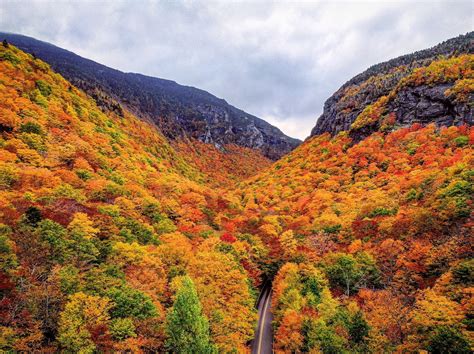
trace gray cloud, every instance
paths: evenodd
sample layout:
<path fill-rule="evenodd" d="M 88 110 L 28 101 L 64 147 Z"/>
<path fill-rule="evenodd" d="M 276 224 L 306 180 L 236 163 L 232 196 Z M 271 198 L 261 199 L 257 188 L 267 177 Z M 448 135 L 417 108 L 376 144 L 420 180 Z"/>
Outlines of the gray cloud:
<path fill-rule="evenodd" d="M 373 64 L 429 46 L 473 29 L 473 6 L 471 1 L 412 1 L 278 2 L 250 1 L 234 2 L 182 1 L 15 1 L 3 0 L 0 4 L 0 30 L 20 33 L 50 42 L 107 65 L 125 71 L 131 71 L 174 80 L 182 84 L 199 87 L 225 99 L 232 104 L 269 121 L 291 136 L 303 138 L 307 136 L 322 110 L 324 101 L 344 82 Z"/>

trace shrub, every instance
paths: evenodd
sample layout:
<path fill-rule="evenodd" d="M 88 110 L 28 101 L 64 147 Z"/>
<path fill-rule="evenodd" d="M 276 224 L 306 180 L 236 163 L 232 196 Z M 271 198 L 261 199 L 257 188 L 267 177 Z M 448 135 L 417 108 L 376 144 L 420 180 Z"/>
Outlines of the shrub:
<path fill-rule="evenodd" d="M 429 342 L 427 348 L 430 353 L 437 354 L 455 354 L 471 353 L 470 345 L 468 341 L 464 335 L 457 329 L 452 327 L 446 326 L 440 326 L 434 330 L 429 338 Z"/>
<path fill-rule="evenodd" d="M 129 318 L 116 318 L 111 321 L 109 328 L 111 334 L 113 338 L 120 341 L 130 337 L 136 337 L 135 328 L 133 321 Z"/>
<path fill-rule="evenodd" d="M 34 122 L 27 122 L 23 124 L 21 124 L 20 128 L 20 132 L 25 133 L 30 133 L 34 134 L 43 135 L 44 133 L 42 127 L 38 124 Z"/>
<path fill-rule="evenodd" d="M 125 286 L 113 288 L 107 291 L 106 295 L 112 300 L 114 304 L 110 312 L 113 318 L 119 318 L 134 317 L 140 319 L 144 319 L 156 316 L 157 315 L 157 311 L 150 297 L 142 292 Z"/>
<path fill-rule="evenodd" d="M 36 86 L 37 88 L 44 97 L 48 97 L 52 92 L 52 89 L 50 85 L 44 81 L 42 80 L 37 80 L 36 82 Z"/>
<path fill-rule="evenodd" d="M 363 111 L 359 114 L 351 126 L 351 130 L 357 130 L 369 125 L 373 124 L 379 121 L 384 113 L 386 109 L 386 105 L 388 102 L 388 96 L 381 96 L 377 101 L 372 104 L 365 107 Z"/>

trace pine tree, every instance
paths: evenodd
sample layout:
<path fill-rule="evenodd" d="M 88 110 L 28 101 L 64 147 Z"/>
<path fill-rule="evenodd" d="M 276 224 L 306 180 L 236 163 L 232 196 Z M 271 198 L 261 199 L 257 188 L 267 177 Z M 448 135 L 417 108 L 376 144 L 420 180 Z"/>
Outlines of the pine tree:
<path fill-rule="evenodd" d="M 174 304 L 167 316 L 167 331 L 169 338 L 167 342 L 168 349 L 172 352 L 177 353 L 217 353 L 217 349 L 210 342 L 208 320 L 202 312 L 202 308 L 193 281 L 187 276 L 183 278 L 181 287 L 177 292 Z"/>

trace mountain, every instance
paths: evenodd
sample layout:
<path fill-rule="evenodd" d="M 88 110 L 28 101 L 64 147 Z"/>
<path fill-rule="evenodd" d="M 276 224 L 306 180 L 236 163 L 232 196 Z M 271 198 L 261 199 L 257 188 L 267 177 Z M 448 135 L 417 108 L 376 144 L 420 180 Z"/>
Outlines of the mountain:
<path fill-rule="evenodd" d="M 134 73 L 125 73 L 81 57 L 71 52 L 33 38 L 9 33 L 0 33 L 0 39 L 5 39 L 19 48 L 49 63 L 54 70 L 62 75 L 74 85 L 92 96 L 102 108 L 120 111 L 121 107 L 115 101 L 136 115 L 154 122 L 167 137 L 174 139 L 184 137 L 193 138 L 223 148 L 227 143 L 259 150 L 268 158 L 275 160 L 287 153 L 299 145 L 300 141 L 286 136 L 277 128 L 258 118 L 230 105 L 226 101 L 197 88 L 180 85 L 173 81 L 156 78 Z"/>
<path fill-rule="evenodd" d="M 474 129 L 473 125 L 474 75 L 473 32 L 447 41 L 433 48 L 377 65 L 352 79 L 326 102 L 325 109 L 310 138 L 271 167 L 240 183 L 235 190 L 241 200 L 242 208 L 233 219 L 240 233 L 256 235 L 266 247 L 263 269 L 272 280 L 273 350 L 280 353 L 391 353 L 396 352 L 471 353 L 474 342 L 472 292 L 474 268 L 472 247 L 473 231 L 473 197 Z"/>
<path fill-rule="evenodd" d="M 391 132 L 376 132 L 356 144 L 346 132 L 333 137 L 328 133 L 312 137 L 268 169 L 241 183 L 236 191 L 241 198 L 243 207 L 234 220 L 240 233 L 256 235 L 267 248 L 262 269 L 273 275 L 272 308 L 275 352 L 286 353 L 392 353 L 428 351 L 434 353 L 469 353 L 473 343 L 473 319 L 472 294 L 474 262 L 472 248 L 473 232 L 473 198 L 474 127 L 465 125 L 438 128 L 433 122 L 424 128 L 420 123 Z"/>
<path fill-rule="evenodd" d="M 193 347 L 198 352 L 246 353 L 256 332 L 256 328 L 258 291 L 263 287 L 267 296 L 262 306 L 274 335 L 265 338 L 278 353 L 320 352 L 325 353 L 471 353 L 474 341 L 473 272 L 473 200 L 474 128 L 468 116 L 435 121 L 401 125 L 391 113 L 383 117 L 388 106 L 396 113 L 408 102 L 400 92 L 418 87 L 439 87 L 441 82 L 453 84 L 448 93 L 461 105 L 472 106 L 473 54 L 463 54 L 438 58 L 404 76 L 386 95 L 365 106 L 346 131 L 316 134 L 273 164 L 255 150 L 228 143 L 225 154 L 213 145 L 185 138 L 170 143 L 153 122 L 138 116 L 104 92 L 95 90 L 95 99 L 52 70 L 47 63 L 7 43 L 0 45 L 0 352 L 181 352 Z M 437 101 L 418 110 L 427 113 L 437 108 Z"/>
<path fill-rule="evenodd" d="M 453 38 L 431 48 L 406 55 L 375 65 L 348 81 L 325 102 L 323 112 L 312 131 L 311 137 L 328 132 L 334 135 L 341 131 L 350 131 L 352 136 L 359 140 L 380 129 L 391 130 L 416 123 L 426 124 L 433 122 L 439 125 L 473 124 L 472 61 L 465 54 L 474 53 L 474 32 Z"/>
<path fill-rule="evenodd" d="M 0 352 L 57 352 L 63 350 L 73 352 L 165 352 L 170 332 L 181 329 L 167 325 L 167 313 L 172 312 L 175 294 L 184 286 L 181 281 L 185 273 L 192 278 L 185 287 L 194 294 L 194 309 L 211 321 L 203 328 L 220 352 L 244 352 L 248 341 L 253 337 L 255 285 L 250 283 L 247 270 L 257 268 L 253 255 L 260 250 L 253 237 L 242 237 L 235 249 L 221 239 L 228 216 L 238 204 L 238 199 L 215 186 L 210 178 L 189 160 L 202 156 L 223 174 L 227 167 L 221 159 L 227 158 L 211 145 L 202 143 L 184 154 L 174 148 L 152 123 L 138 118 L 126 109 L 102 111 L 95 101 L 51 69 L 48 64 L 8 44 L 0 45 Z M 235 179 L 250 167 L 231 157 Z M 246 148 L 233 146 L 237 156 L 248 153 Z"/>

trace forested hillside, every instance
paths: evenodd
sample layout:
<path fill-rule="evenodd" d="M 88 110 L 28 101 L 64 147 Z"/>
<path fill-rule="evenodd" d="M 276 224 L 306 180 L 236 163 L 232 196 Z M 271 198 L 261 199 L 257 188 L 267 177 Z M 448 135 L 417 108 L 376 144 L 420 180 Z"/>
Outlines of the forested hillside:
<path fill-rule="evenodd" d="M 443 341 L 459 346 L 457 352 L 469 352 L 469 342 L 472 338 L 472 266 L 472 194 L 474 129 L 466 126 L 437 129 L 434 124 L 426 127 L 414 126 L 388 134 L 376 133 L 353 147 L 347 134 L 343 133 L 334 138 L 327 134 L 311 138 L 295 151 L 262 173 L 239 186 L 244 211 L 234 219 L 240 231 L 257 235 L 269 249 L 265 261 L 268 272 L 275 272 L 273 307 L 276 330 L 274 347 L 280 352 L 320 350 L 324 352 L 369 352 L 415 351 L 419 349 L 445 348 Z"/>
<path fill-rule="evenodd" d="M 154 127 L 125 111 L 120 115 L 111 112 L 104 114 L 91 99 L 49 69 L 48 65 L 10 45 L 0 47 L 0 148 L 0 349 L 21 351 L 50 350 L 83 351 L 138 350 L 159 351 L 179 345 L 165 342 L 180 329 L 167 324 L 167 313 L 177 294 L 196 289 L 203 304 L 195 316 L 208 316 L 211 328 L 203 333 L 220 350 L 243 349 L 253 334 L 255 289 L 247 280 L 247 273 L 242 265 L 253 268 L 252 249 L 259 245 L 246 236 L 233 247 L 220 240 L 219 211 L 236 202 L 217 190 L 208 187 L 202 182 L 210 179 L 178 154 Z M 182 282 L 180 276 L 189 274 L 193 279 Z M 200 302 L 195 297 L 186 301 Z"/>

